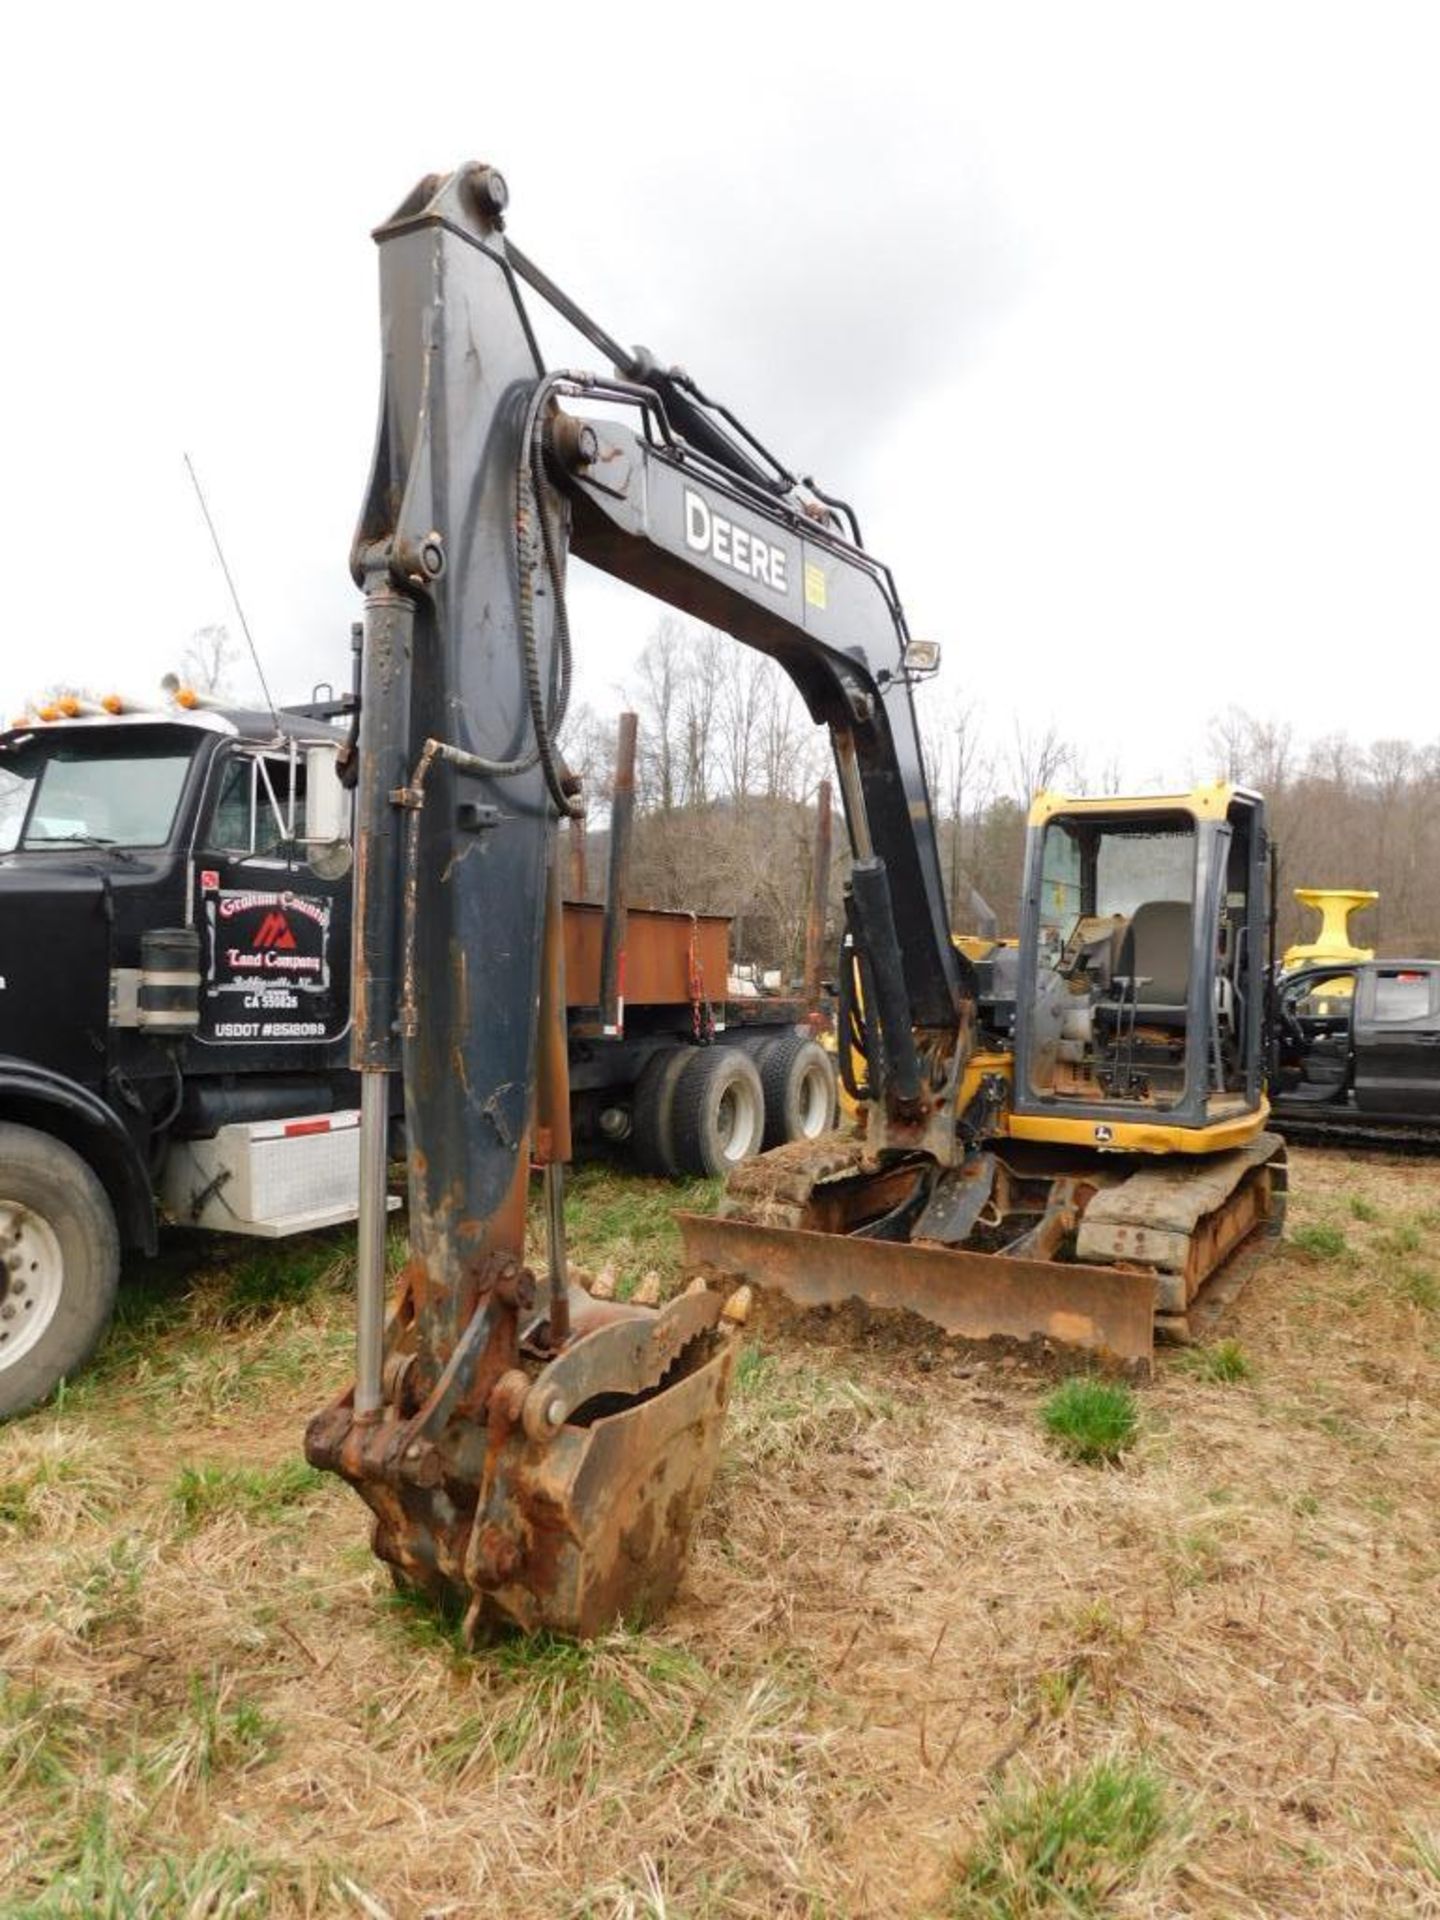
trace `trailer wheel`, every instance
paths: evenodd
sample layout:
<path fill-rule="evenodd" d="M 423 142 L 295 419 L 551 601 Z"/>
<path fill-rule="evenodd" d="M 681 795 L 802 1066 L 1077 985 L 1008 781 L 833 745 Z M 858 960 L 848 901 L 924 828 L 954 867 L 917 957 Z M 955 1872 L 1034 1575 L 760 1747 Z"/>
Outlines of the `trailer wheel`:
<path fill-rule="evenodd" d="M 793 1141 L 816 1138 L 834 1128 L 837 1108 L 836 1074 L 831 1058 L 815 1040 L 798 1035 L 786 1035 L 771 1042 L 760 1054 L 759 1065 L 765 1104 L 764 1146 L 767 1150 Z"/>
<path fill-rule="evenodd" d="M 16 1414 L 46 1398 L 62 1378 L 75 1372 L 93 1353 L 111 1320 L 119 1272 L 119 1238 L 114 1214 L 105 1191 L 89 1165 L 67 1145 L 29 1127 L 0 1124 L 0 1419 Z"/>
<path fill-rule="evenodd" d="M 634 1156 L 641 1170 L 652 1175 L 673 1177 L 679 1170 L 674 1153 L 672 1117 L 675 1087 L 681 1074 L 694 1056 L 690 1048 L 681 1046 L 663 1047 L 651 1056 L 638 1076 L 632 1107 L 632 1140 Z"/>
<path fill-rule="evenodd" d="M 688 1062 L 675 1087 L 671 1125 L 674 1158 L 679 1172 L 720 1177 L 760 1150 L 764 1129 L 764 1095 L 759 1072 L 748 1054 L 733 1047 L 710 1047 L 697 1052 Z"/>

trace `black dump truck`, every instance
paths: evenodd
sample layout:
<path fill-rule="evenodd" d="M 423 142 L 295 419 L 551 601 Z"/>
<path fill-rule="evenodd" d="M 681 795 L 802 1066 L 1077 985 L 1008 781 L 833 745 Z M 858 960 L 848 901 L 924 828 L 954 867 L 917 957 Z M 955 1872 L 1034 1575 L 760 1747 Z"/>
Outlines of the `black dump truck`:
<path fill-rule="evenodd" d="M 321 706 L 276 714 L 225 710 L 85 711 L 73 700 L 64 715 L 0 733 L 0 1416 L 33 1403 L 89 1355 L 109 1321 L 123 1252 L 155 1249 L 161 1212 L 196 1227 L 276 1237 L 353 1217 L 357 1195 L 356 1086 L 349 1069 L 350 804 L 335 771 L 342 734 Z"/>
<path fill-rule="evenodd" d="M 337 770 L 344 702 L 318 701 L 272 713 L 238 710 L 180 695 L 189 705 L 111 711 L 72 699 L 0 734 L 0 1418 L 36 1403 L 89 1356 L 109 1325 L 123 1254 L 156 1251 L 160 1223 L 273 1238 L 353 1219 L 359 1191 L 359 1091 L 350 1067 L 351 803 Z M 820 1132 L 834 1123 L 834 1071 L 794 1000 L 730 999 L 727 919 L 627 907 L 622 836 L 613 837 L 606 903 L 565 907 L 570 1071 L 576 1143 L 624 1144 L 653 1173 L 716 1173 L 767 1144 Z"/>

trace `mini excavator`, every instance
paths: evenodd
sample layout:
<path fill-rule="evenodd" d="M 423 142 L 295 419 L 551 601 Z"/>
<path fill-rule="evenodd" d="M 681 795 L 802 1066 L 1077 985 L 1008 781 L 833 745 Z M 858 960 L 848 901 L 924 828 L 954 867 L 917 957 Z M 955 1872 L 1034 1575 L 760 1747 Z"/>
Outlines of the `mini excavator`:
<path fill-rule="evenodd" d="M 1147 1365 L 1157 1320 L 1182 1333 L 1202 1286 L 1246 1238 L 1279 1227 L 1284 1148 L 1264 1127 L 1267 830 L 1260 796 L 1228 785 L 1130 801 L 1040 796 L 1030 818 L 1020 940 L 973 960 L 953 944 L 915 718 L 914 685 L 936 666 L 937 648 L 910 637 L 891 572 L 865 549 L 852 508 L 788 468 L 685 373 L 613 341 L 507 238 L 503 176 L 479 164 L 425 179 L 379 230 L 383 392 L 373 466 L 351 560 L 365 603 L 359 642 L 352 1063 L 363 1079 L 357 1381 L 309 1427 L 308 1457 L 350 1480 L 375 1513 L 374 1546 L 399 1583 L 461 1609 L 472 1637 L 498 1623 L 584 1634 L 658 1611 L 672 1592 L 717 1459 L 745 1281 L 777 1289 L 803 1306 L 853 1301 L 909 1311 L 957 1336 L 1078 1347 L 1122 1368 Z M 832 742 L 852 854 L 839 978 L 840 1066 L 864 1128 L 780 1148 L 735 1170 L 716 1217 L 681 1216 L 691 1285 L 660 1309 L 594 1297 L 568 1280 L 562 1201 L 568 1112 L 556 824 L 577 805 L 558 742 L 572 673 L 565 570 L 572 554 L 776 659 Z M 386 1086 L 402 1076 L 408 1144 L 409 1253 L 392 1313 L 384 1318 Z M 610 368 L 597 373 L 547 370 L 526 305 L 533 295 L 581 332 Z M 526 1210 L 532 1164 L 543 1170 L 547 1276 L 526 1264 Z"/>

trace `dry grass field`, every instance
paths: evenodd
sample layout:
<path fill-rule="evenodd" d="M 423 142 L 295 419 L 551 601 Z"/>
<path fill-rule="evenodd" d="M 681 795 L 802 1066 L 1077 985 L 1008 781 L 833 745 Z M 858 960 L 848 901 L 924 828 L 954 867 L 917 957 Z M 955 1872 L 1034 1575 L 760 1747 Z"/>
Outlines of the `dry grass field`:
<path fill-rule="evenodd" d="M 1440 1916 L 1440 1163 L 1297 1153 L 1289 1240 L 1252 1278 L 1211 1347 L 1168 1354 L 1100 1463 L 1074 1457 L 1048 1380 L 880 1329 L 760 1324 L 744 1352 L 721 1476 L 679 1605 L 661 1628 L 583 1646 L 515 1641 L 468 1656 L 443 1623 L 398 1601 L 369 1555 L 361 1503 L 300 1460 L 304 1421 L 349 1374 L 348 1249 L 336 1236 L 281 1250 L 192 1246 L 137 1284 L 102 1360 L 55 1405 L 0 1431 L 0 1913 L 6 1916 L 667 1916 L 928 1916 L 964 1920 L 1114 1915 Z M 677 1270 L 668 1190 L 592 1171 L 572 1195 L 576 1257 Z"/>

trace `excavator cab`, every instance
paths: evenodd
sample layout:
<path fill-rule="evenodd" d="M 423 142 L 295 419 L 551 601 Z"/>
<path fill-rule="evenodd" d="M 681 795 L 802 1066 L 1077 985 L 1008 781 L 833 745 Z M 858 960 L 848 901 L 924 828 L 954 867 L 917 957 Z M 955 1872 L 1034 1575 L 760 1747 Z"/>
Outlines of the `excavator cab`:
<path fill-rule="evenodd" d="M 1117 801 L 1038 796 L 1030 816 L 1016 991 L 1015 1058 L 1010 1134 L 1153 1152 L 1160 1143 L 1186 1153 L 1229 1142 L 1262 1113 L 1265 958 L 1267 903 L 1264 809 L 1260 795 L 1218 784 L 1177 796 Z"/>
<path fill-rule="evenodd" d="M 1086 1349 L 1103 1363 L 1145 1371 L 1157 1331 L 1188 1339 L 1207 1283 L 1251 1236 L 1280 1231 L 1287 1187 L 1283 1142 L 1265 1130 L 1265 1011 L 1270 859 L 1263 801 L 1258 793 L 1220 783 L 1179 795 L 1092 799 L 1040 793 L 1029 814 L 1020 937 L 1015 944 L 974 943 L 975 1030 L 960 1073 L 931 1072 L 942 1093 L 923 1130 L 894 1125 L 884 1108 L 884 1024 L 867 999 L 874 974 L 861 923 L 846 944 L 866 991 L 841 992 L 839 1063 L 849 1091 L 868 1116 L 851 1142 L 779 1150 L 731 1174 L 719 1219 L 682 1216 L 688 1249 L 715 1272 L 777 1288 L 803 1307 L 899 1307 L 963 1338 Z"/>

